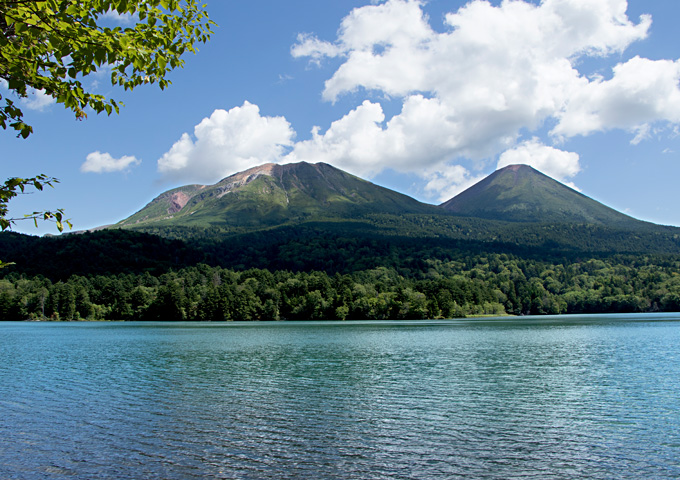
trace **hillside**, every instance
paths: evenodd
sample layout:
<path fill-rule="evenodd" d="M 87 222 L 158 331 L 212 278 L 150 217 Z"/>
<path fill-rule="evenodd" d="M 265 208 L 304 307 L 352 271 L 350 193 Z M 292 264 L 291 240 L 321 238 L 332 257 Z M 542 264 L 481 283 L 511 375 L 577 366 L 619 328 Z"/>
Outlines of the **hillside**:
<path fill-rule="evenodd" d="M 376 185 L 324 163 L 311 164 L 303 162 L 288 165 L 266 164 L 230 176 L 211 186 L 191 185 L 174 189 L 162 194 L 132 216 L 118 223 L 116 227 L 174 226 L 203 227 L 215 226 L 257 228 L 321 218 L 334 218 L 347 219 L 370 213 L 433 213 L 437 207 L 419 202 L 410 197 Z"/>
<path fill-rule="evenodd" d="M 335 251 L 349 240 L 365 241 L 370 244 L 393 245 L 399 253 L 406 241 L 409 256 L 416 255 L 418 245 L 429 248 L 500 251 L 524 249 L 536 255 L 574 255 L 584 252 L 604 254 L 621 253 L 680 253 L 680 228 L 660 226 L 634 219 L 605 206 L 527 166 L 517 165 L 502 169 L 440 206 L 424 204 L 410 197 L 376 185 L 324 163 L 303 163 L 283 165 L 267 164 L 230 176 L 211 186 L 190 185 L 163 193 L 134 215 L 111 227 L 136 230 L 190 243 L 191 247 L 206 252 L 215 264 L 299 269 L 320 268 L 340 271 L 371 262 Z M 382 256 L 386 249 L 370 247 L 364 255 Z M 326 238 L 325 247 L 315 242 L 317 238 Z M 372 262 L 381 265 L 381 258 Z"/>
<path fill-rule="evenodd" d="M 449 213 L 471 217 L 516 222 L 561 223 L 593 224 L 614 227 L 640 228 L 645 223 L 623 214 L 600 203 L 558 182 L 527 165 L 511 165 L 497 171 L 440 206 Z"/>
<path fill-rule="evenodd" d="M 192 185 L 167 191 L 120 225 L 85 233 L 40 238 L 8 232 L 0 233 L 0 252 L 16 264 L 0 270 L 0 320 L 49 319 L 182 320 L 380 319 L 443 318 L 483 314 L 535 314 L 676 311 L 680 308 L 680 229 L 641 222 L 614 211 L 525 166 L 503 169 L 440 207 L 425 204 L 323 164 L 263 165 L 227 178 L 213 186 Z"/>
<path fill-rule="evenodd" d="M 460 259 L 483 254 L 509 254 L 538 261 L 600 257 L 622 254 L 643 255 L 680 255 L 680 229 L 639 221 L 614 211 L 528 167 L 515 166 L 502 169 L 440 207 L 424 204 L 409 197 L 375 185 L 327 165 L 302 163 L 289 165 L 263 165 L 229 177 L 211 186 L 189 185 L 163 193 L 130 218 L 97 232 L 40 238 L 8 233 L 0 235 L 0 250 L 5 258 L 18 264 L 3 273 L 43 274 L 61 280 L 73 275 L 161 272 L 203 263 L 237 269 L 257 268 L 296 271 L 322 270 L 331 273 L 345 273 L 383 266 L 394 268 L 411 277 L 426 274 L 428 260 Z"/>

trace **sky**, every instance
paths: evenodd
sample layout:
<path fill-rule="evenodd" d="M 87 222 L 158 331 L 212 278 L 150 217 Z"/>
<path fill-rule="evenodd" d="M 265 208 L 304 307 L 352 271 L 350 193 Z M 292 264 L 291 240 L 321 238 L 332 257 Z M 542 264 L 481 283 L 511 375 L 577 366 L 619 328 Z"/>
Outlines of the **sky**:
<path fill-rule="evenodd" d="M 427 203 L 441 204 L 502 166 L 523 162 L 607 205 L 642 220 L 680 227 L 680 29 L 680 2 L 673 0 L 469 0 L 335 0 L 326 3 L 315 0 L 206 0 L 209 16 L 218 24 L 210 41 L 169 76 L 173 84 L 163 92 L 156 86 L 142 86 L 128 93 L 109 85 L 105 72 L 85 78 L 85 86 L 126 104 L 116 116 L 90 114 L 83 122 L 39 92 L 18 101 L 35 132 L 27 139 L 16 138 L 12 130 L 0 131 L 0 159 L 3 177 L 30 177 L 41 173 L 60 179 L 55 188 L 11 200 L 9 213 L 16 218 L 36 210 L 63 208 L 77 231 L 115 223 L 135 213 L 163 191 L 191 183 L 212 184 L 229 175 L 263 163 L 324 162 Z M 13 230 L 30 234 L 56 233 L 55 225 L 18 222 Z M 134 19 L 112 17 L 106 20 L 123 26 Z M 0 83 L 0 94 L 13 97 Z"/>

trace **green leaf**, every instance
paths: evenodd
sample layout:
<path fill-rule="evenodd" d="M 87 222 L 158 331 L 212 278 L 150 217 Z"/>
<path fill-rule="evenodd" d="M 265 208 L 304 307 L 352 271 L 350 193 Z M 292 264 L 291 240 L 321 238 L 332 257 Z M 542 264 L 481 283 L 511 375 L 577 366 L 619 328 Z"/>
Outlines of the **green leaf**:
<path fill-rule="evenodd" d="M 111 67 L 111 84 L 130 90 L 146 83 L 158 83 L 163 90 L 169 83 L 165 77 L 170 70 L 182 65 L 181 56 L 187 51 L 194 52 L 193 43 L 209 38 L 213 24 L 201 6 L 200 10 L 194 0 L 82 0 L 51 0 L 12 2 L 0 0 L 1 18 L 13 18 L 13 31 L 0 33 L 0 69 L 9 89 L 20 97 L 25 96 L 29 88 L 43 89 L 66 108 L 73 111 L 77 118 L 84 118 L 84 108 L 89 107 L 97 112 L 120 113 L 118 108 L 113 102 L 111 108 L 102 107 L 111 99 L 97 98 L 75 79 L 90 75 L 104 65 Z M 22 120 L 23 112 L 6 99 L 5 106 L 0 108 L 0 125 L 5 130 L 8 125 L 18 132 L 17 136 L 27 138 L 34 130 Z M 113 9 L 121 14 L 138 12 L 137 23 L 134 27 L 111 29 L 98 23 L 103 14 Z"/>

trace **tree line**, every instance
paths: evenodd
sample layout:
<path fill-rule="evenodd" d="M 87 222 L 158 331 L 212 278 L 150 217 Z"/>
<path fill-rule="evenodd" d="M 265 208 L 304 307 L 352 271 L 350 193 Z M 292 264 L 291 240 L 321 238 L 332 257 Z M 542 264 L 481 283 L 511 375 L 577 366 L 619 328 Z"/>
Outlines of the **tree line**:
<path fill-rule="evenodd" d="M 10 273 L 0 280 L 0 320 L 149 320 L 172 321 L 227 321 L 361 319 L 420 319 L 453 318 L 474 315 L 503 315 L 670 311 L 680 311 L 680 260 L 675 258 L 629 256 L 556 262 L 548 262 L 495 253 L 462 258 L 456 260 L 426 259 L 419 275 L 408 277 L 396 269 L 383 266 L 344 274 L 319 271 L 299 271 L 258 269 L 236 270 L 202 264 L 160 274 L 142 273 L 123 273 L 112 275 L 72 275 L 68 279 L 54 281 L 44 276 Z"/>

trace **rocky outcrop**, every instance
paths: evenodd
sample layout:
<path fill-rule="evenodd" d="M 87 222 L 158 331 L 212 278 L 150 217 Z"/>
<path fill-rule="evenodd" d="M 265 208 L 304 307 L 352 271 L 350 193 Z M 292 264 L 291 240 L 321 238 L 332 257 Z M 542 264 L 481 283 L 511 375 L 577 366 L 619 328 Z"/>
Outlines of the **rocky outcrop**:
<path fill-rule="evenodd" d="M 187 204 L 191 197 L 186 194 L 187 193 L 181 192 L 177 192 L 171 195 L 170 202 L 170 206 L 167 210 L 169 214 L 173 214 L 179 212 Z"/>

